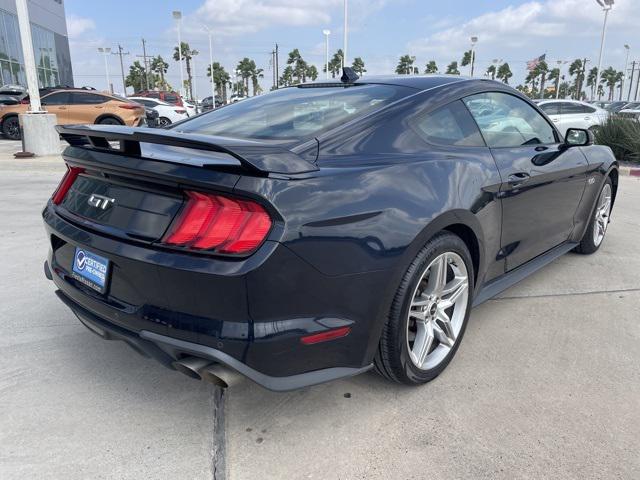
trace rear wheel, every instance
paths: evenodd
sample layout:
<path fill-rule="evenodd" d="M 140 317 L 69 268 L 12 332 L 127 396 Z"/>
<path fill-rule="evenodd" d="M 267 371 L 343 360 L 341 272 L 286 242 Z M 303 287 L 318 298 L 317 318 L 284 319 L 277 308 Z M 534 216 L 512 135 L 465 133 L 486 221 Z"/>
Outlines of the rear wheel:
<path fill-rule="evenodd" d="M 98 124 L 115 125 L 124 125 L 121 121 L 114 117 L 106 117 L 101 119 L 98 123 Z"/>
<path fill-rule="evenodd" d="M 162 127 L 164 127 L 169 125 L 172 123 L 171 120 L 165 117 L 160 117 L 158 120 L 158 125 Z"/>
<path fill-rule="evenodd" d="M 3 120 L 2 129 L 3 133 L 8 139 L 17 140 L 21 140 L 21 133 L 20 129 L 19 120 L 17 116 L 12 116 L 7 118 Z"/>
<path fill-rule="evenodd" d="M 597 201 L 595 209 L 589 224 L 580 243 L 575 249 L 576 252 L 584 254 L 591 254 L 598 250 L 604 239 L 609 222 L 612 204 L 612 182 L 608 177 L 602 188 Z"/>
<path fill-rule="evenodd" d="M 470 254 L 464 242 L 453 233 L 441 232 L 430 240 L 417 255 L 407 271 L 395 295 L 387 322 L 382 333 L 375 361 L 376 370 L 389 379 L 401 383 L 416 385 L 430 381 L 441 373 L 455 355 L 465 330 L 469 315 L 473 288 L 473 266 Z"/>

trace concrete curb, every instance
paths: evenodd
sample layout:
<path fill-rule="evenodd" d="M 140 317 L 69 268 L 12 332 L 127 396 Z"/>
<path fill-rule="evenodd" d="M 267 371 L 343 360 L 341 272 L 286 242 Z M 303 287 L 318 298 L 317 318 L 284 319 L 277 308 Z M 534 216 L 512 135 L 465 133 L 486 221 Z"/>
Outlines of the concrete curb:
<path fill-rule="evenodd" d="M 619 169 L 620 175 L 638 177 L 640 177 L 640 167 L 639 167 L 620 166 Z"/>

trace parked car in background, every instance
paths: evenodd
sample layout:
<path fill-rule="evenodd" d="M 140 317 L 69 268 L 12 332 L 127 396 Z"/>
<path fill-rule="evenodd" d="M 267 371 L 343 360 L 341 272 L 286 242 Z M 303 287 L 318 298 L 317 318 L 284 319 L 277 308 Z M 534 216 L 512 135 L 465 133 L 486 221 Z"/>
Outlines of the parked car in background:
<path fill-rule="evenodd" d="M 146 97 L 129 97 L 129 99 L 140 103 L 146 107 L 153 109 L 158 113 L 158 126 L 163 127 L 188 118 L 187 111 L 183 106 L 181 107 L 167 103 L 158 99 Z"/>
<path fill-rule="evenodd" d="M 183 106 L 183 100 L 179 93 L 171 91 L 165 91 L 147 90 L 145 91 L 138 92 L 134 95 L 137 97 L 153 98 L 158 99 L 170 104 L 174 105 Z"/>
<path fill-rule="evenodd" d="M 622 109 L 619 110 L 619 113 L 624 112 L 630 110 L 638 110 L 640 107 L 640 102 L 629 102 L 624 105 Z"/>
<path fill-rule="evenodd" d="M 608 117 L 609 113 L 603 109 L 585 102 L 574 100 L 546 100 L 538 102 L 538 105 L 551 119 L 556 125 L 564 136 L 569 128 L 579 128 L 593 131 L 595 129 L 605 122 Z"/>
<path fill-rule="evenodd" d="M 157 127 L 158 125 L 158 120 L 159 116 L 157 111 L 152 108 L 147 107 L 145 106 L 146 127 L 147 126 L 153 128 Z"/>
<path fill-rule="evenodd" d="M 42 106 L 50 113 L 56 114 L 58 124 L 104 124 L 138 126 L 146 123 L 146 118 L 144 106 L 123 97 L 106 93 L 81 89 L 52 90 L 41 97 Z M 18 115 L 27 111 L 29 107 L 27 96 L 19 105 L 0 105 L 0 129 L 5 136 L 10 139 L 21 139 Z"/>
<path fill-rule="evenodd" d="M 123 340 L 139 352 L 193 378 L 224 384 L 224 365 L 273 390 L 290 390 L 361 373 L 373 368 L 392 381 L 419 386 L 437 377 L 457 353 L 473 306 L 482 303 L 567 252 L 594 253 L 603 244 L 618 186 L 618 165 L 609 146 L 594 145 L 592 131 L 571 129 L 566 137 L 526 96 L 499 82 L 445 75 L 358 77 L 348 71 L 340 78 L 284 88 L 200 115 L 163 129 L 81 126 L 58 126 L 58 132 L 75 147 L 65 150 L 68 171 L 42 212 L 49 251 L 43 272 L 56 286 L 58 296 L 90 330 L 108 340 Z M 491 341 L 508 343 L 514 336 L 509 332 Z M 123 148 L 111 148 L 112 140 L 120 140 Z"/>
<path fill-rule="evenodd" d="M 232 94 L 229 99 L 229 103 L 235 103 L 242 100 L 246 99 L 247 97 L 243 95 L 233 94 Z"/>
<path fill-rule="evenodd" d="M 633 102 L 626 105 L 623 109 L 619 111 L 617 115 L 624 118 L 628 118 L 637 120 L 640 119 L 640 102 Z"/>
<path fill-rule="evenodd" d="M 629 102 L 627 101 L 614 101 L 605 107 L 606 110 L 613 113 L 616 113 L 623 109 Z"/>
<path fill-rule="evenodd" d="M 12 95 L 0 94 L 0 105 L 15 105 L 19 104 L 21 100 L 17 97 Z"/>
<path fill-rule="evenodd" d="M 613 103 L 614 102 L 608 101 L 602 101 L 595 100 L 587 102 L 599 108 L 606 109 L 609 105 Z"/>
<path fill-rule="evenodd" d="M 205 97 L 202 102 L 201 105 L 203 111 L 211 110 L 211 109 L 220 107 L 224 104 L 222 98 L 216 94 L 215 99 L 215 108 L 214 106 L 213 97 L 211 96 Z"/>
<path fill-rule="evenodd" d="M 195 104 L 189 101 L 183 100 L 183 106 L 186 110 L 186 112 L 189 117 L 193 116 L 197 114 L 197 110 Z"/>

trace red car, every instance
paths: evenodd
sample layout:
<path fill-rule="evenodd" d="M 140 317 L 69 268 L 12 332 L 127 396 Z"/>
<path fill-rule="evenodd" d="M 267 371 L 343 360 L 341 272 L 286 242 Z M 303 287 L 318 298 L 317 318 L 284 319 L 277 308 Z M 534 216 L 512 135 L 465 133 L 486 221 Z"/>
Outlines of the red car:
<path fill-rule="evenodd" d="M 179 106 L 183 106 L 183 102 L 181 97 L 179 93 L 171 91 L 159 91 L 152 90 L 148 91 L 143 91 L 136 93 L 136 96 L 153 98 L 158 99 L 171 104 Z"/>

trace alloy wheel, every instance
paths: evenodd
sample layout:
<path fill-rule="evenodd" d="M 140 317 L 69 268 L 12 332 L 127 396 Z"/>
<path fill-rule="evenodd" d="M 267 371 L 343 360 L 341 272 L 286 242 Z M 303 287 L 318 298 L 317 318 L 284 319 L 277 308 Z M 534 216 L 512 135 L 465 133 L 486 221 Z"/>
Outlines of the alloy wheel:
<path fill-rule="evenodd" d="M 593 230 L 593 241 L 595 246 L 599 246 L 604 237 L 608 226 L 611 207 L 611 187 L 609 183 L 606 183 L 603 188 L 599 197 L 595 213 L 595 224 Z"/>
<path fill-rule="evenodd" d="M 454 346 L 464 323 L 469 297 L 469 281 L 467 268 L 461 256 L 453 252 L 446 252 L 436 257 L 424 271 L 414 291 L 409 309 L 407 327 L 407 340 L 409 355 L 413 364 L 418 368 L 424 370 L 432 369 L 442 362 Z"/>

